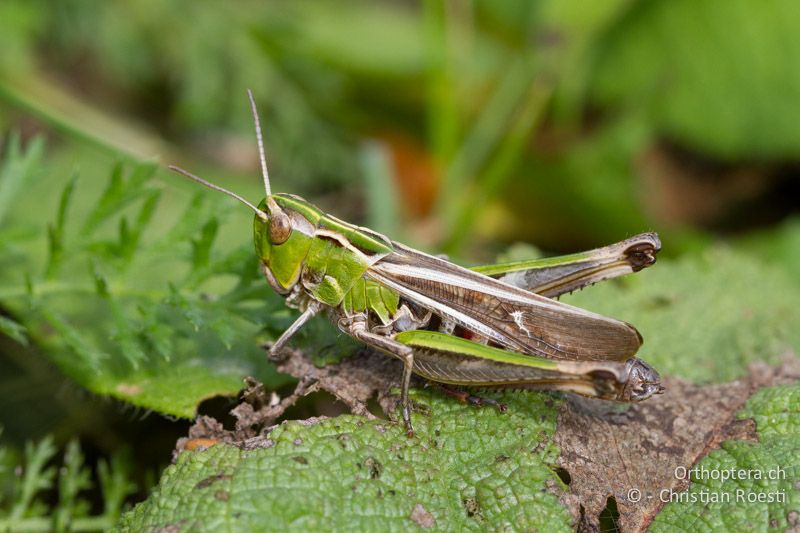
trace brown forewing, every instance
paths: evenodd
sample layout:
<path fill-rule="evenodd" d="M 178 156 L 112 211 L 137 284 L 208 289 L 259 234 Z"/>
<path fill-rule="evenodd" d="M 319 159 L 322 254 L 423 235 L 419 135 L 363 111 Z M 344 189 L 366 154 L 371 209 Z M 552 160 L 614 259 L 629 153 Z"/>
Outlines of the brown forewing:
<path fill-rule="evenodd" d="M 642 343 L 641 337 L 632 325 L 543 297 L 404 246 L 394 242 L 395 251 L 371 267 L 367 275 L 396 290 L 404 297 L 430 308 L 436 313 L 451 319 L 462 326 L 478 333 L 501 345 L 523 353 L 567 360 L 624 360 L 634 355 Z"/>

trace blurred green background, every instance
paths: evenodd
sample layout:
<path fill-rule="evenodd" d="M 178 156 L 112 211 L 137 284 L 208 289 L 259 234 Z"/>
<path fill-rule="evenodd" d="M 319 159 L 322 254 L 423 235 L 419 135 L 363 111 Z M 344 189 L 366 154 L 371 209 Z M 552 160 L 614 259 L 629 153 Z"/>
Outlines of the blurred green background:
<path fill-rule="evenodd" d="M 257 275 L 252 257 L 249 212 L 164 170 L 165 164 L 177 164 L 256 202 L 263 194 L 246 88 L 252 88 L 261 113 L 273 190 L 301 194 L 339 217 L 387 233 L 397 240 L 471 264 L 495 260 L 498 254 L 531 254 L 534 248 L 511 246 L 524 241 L 548 253 L 569 252 L 614 242 L 641 231 L 659 231 L 667 257 L 693 253 L 724 237 L 772 260 L 784 260 L 773 246 L 759 244 L 791 234 L 800 201 L 800 6 L 792 0 L 437 1 L 165 2 L 146 0 L 133 3 L 5 0 L 0 5 L 0 329 L 0 423 L 8 453 L 0 464 L 15 464 L 24 441 L 54 434 L 58 445 L 77 436 L 90 464 L 123 453 L 139 489 L 129 491 L 129 502 L 145 495 L 147 471 L 156 475 L 200 400 L 238 391 L 242 375 L 253 374 L 278 389 L 291 385 L 264 362 L 254 340 L 272 337 L 292 320 Z M 295 417 L 336 410 L 324 396 L 299 407 Z M 210 399 L 200 411 L 223 414 L 231 402 Z M 185 418 L 173 421 L 151 411 Z"/>

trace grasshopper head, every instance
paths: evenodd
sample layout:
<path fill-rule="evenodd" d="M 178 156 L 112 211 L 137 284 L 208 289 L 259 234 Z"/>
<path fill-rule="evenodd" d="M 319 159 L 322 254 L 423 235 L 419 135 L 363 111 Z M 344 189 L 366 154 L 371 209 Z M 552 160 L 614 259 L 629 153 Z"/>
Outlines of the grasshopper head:
<path fill-rule="evenodd" d="M 301 268 L 313 240 L 314 223 L 307 218 L 314 213 L 295 206 L 309 205 L 300 198 L 283 194 L 272 195 L 271 191 L 259 119 L 252 93 L 248 90 L 249 97 L 254 120 L 266 197 L 256 206 L 240 196 L 176 166 L 170 166 L 169 168 L 209 188 L 223 193 L 234 198 L 254 211 L 254 241 L 257 255 L 264 273 L 271 286 L 281 294 L 287 294 L 299 279 Z"/>
<path fill-rule="evenodd" d="M 636 358 L 632 358 L 627 361 L 628 373 L 628 379 L 622 394 L 621 400 L 637 402 L 647 399 L 656 394 L 662 394 L 665 390 L 661 383 L 660 376 L 656 370 L 642 360 Z"/>
<path fill-rule="evenodd" d="M 312 242 L 315 226 L 302 214 L 287 207 L 280 207 L 275 197 L 269 195 L 259 205 L 254 220 L 254 246 L 263 272 L 273 289 L 280 294 L 286 294 L 298 281 L 303 264 Z"/>

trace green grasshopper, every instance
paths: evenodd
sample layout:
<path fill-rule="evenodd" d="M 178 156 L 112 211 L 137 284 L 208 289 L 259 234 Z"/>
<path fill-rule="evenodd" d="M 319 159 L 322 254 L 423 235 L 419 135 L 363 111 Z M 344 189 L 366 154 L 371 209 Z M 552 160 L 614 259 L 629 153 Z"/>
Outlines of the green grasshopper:
<path fill-rule="evenodd" d="M 663 391 L 657 371 L 634 356 L 643 340 L 632 325 L 550 299 L 603 280 L 637 271 L 654 263 L 661 244 L 655 233 L 645 233 L 606 247 L 569 256 L 465 269 L 442 258 L 419 252 L 372 230 L 343 222 L 296 195 L 271 192 L 259 120 L 252 93 L 248 92 L 254 120 L 266 197 L 257 206 L 237 195 L 177 167 L 169 168 L 207 187 L 233 197 L 254 211 L 254 245 L 264 276 L 275 291 L 286 298 L 287 306 L 301 310 L 298 319 L 270 346 L 270 357 L 277 358 L 291 337 L 313 317 L 324 310 L 343 333 L 404 362 L 401 386 L 402 415 L 408 434 L 413 435 L 409 391 L 412 373 L 437 383 L 461 386 L 529 388 L 563 390 L 586 396 L 628 402 L 644 400 Z"/>

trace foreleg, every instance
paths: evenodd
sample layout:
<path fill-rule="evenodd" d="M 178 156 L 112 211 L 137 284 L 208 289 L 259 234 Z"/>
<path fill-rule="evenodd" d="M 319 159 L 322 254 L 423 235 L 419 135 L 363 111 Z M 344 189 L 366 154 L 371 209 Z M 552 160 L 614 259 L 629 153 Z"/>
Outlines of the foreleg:
<path fill-rule="evenodd" d="M 275 342 L 269 349 L 269 357 L 273 360 L 280 360 L 280 352 L 294 334 L 321 310 L 321 306 L 317 301 L 312 301 L 305 310 Z"/>

